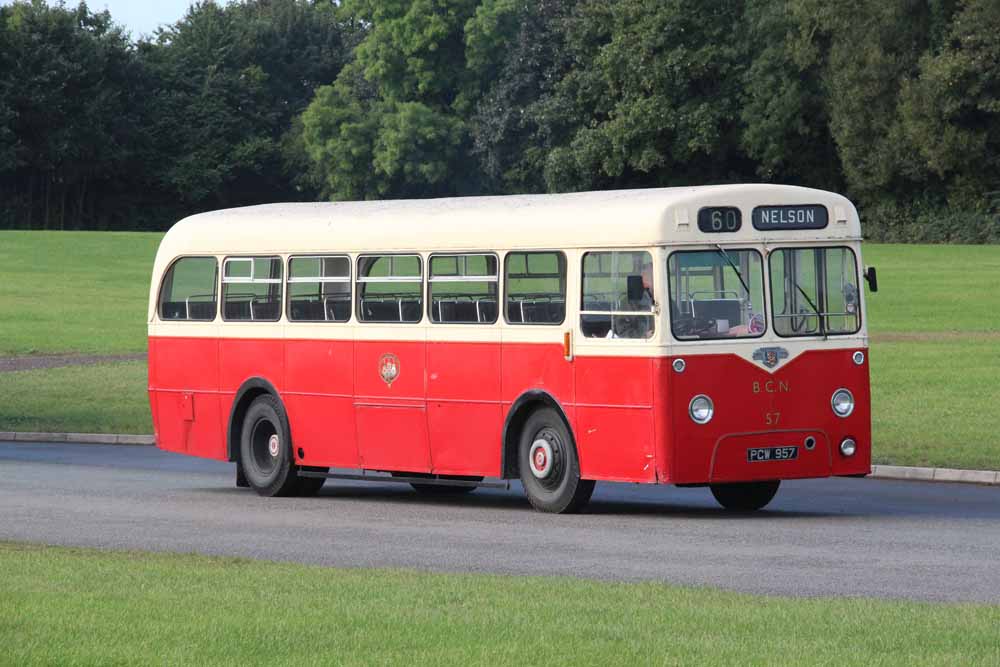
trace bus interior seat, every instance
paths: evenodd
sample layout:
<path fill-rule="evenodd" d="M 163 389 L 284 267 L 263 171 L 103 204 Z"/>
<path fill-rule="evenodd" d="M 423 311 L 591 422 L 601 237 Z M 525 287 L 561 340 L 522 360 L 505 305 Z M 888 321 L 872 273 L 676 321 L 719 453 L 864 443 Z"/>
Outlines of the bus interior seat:
<path fill-rule="evenodd" d="M 348 294 L 346 298 L 327 298 L 325 303 L 326 313 L 326 319 L 332 321 L 338 321 L 342 322 L 350 319 L 351 305 Z"/>
<path fill-rule="evenodd" d="M 584 336 L 592 338 L 606 338 L 611 329 L 612 321 L 610 313 L 608 314 L 590 314 L 581 316 L 581 329 Z"/>
<path fill-rule="evenodd" d="M 183 320 L 188 318 L 188 312 L 185 302 L 181 301 L 164 301 L 161 306 L 161 319 L 166 320 Z"/>
<path fill-rule="evenodd" d="M 739 299 L 706 299 L 693 301 L 694 316 L 699 318 L 713 320 L 727 320 L 730 326 L 736 326 L 741 323 L 745 309 L 743 300 Z"/>
<path fill-rule="evenodd" d="M 279 300 L 271 297 L 253 298 L 253 305 L 252 314 L 254 320 L 275 320 L 279 319 L 281 305 Z"/>

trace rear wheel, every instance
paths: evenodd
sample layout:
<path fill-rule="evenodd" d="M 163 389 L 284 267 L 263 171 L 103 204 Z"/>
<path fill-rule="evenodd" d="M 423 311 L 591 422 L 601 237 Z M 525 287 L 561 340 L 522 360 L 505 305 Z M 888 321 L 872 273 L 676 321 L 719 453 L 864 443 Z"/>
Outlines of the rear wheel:
<path fill-rule="evenodd" d="M 286 415 L 280 402 L 272 395 L 262 395 L 255 399 L 248 409 L 244 419 L 241 435 L 240 462 L 245 480 L 258 494 L 269 497 L 275 496 L 314 495 L 322 485 L 325 479 L 300 477 L 292 458 L 290 431 Z M 325 469 L 310 469 L 321 471 Z"/>
<path fill-rule="evenodd" d="M 581 479 L 579 461 L 569 430 L 560 415 L 552 408 L 543 408 L 533 412 L 526 422 L 520 438 L 518 454 L 520 477 L 528 498 L 534 508 L 545 512 L 564 513 L 577 512 L 588 503 L 594 488 L 594 481 Z"/>
<path fill-rule="evenodd" d="M 773 499 L 780 485 L 780 481 L 776 481 L 715 484 L 710 485 L 711 492 L 719 504 L 728 510 L 737 511 L 755 511 L 763 508 Z"/>

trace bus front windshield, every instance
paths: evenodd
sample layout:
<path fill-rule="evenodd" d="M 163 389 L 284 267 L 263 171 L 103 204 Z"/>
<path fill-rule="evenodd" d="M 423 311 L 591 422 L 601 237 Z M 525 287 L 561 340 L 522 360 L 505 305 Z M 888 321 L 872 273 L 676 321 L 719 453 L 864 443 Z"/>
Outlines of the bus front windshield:
<path fill-rule="evenodd" d="M 764 311 L 763 268 L 761 256 L 756 250 L 736 249 L 725 249 L 720 246 L 713 250 L 685 251 L 672 253 L 668 261 L 671 325 L 675 338 L 682 340 L 752 338 L 762 336 L 766 328 Z"/>
<path fill-rule="evenodd" d="M 773 315 L 775 332 L 781 337 L 850 334 L 860 329 L 860 310 L 856 260 L 853 252 L 847 247 L 829 247 L 825 248 L 779 249 L 772 251 L 769 257 Z"/>

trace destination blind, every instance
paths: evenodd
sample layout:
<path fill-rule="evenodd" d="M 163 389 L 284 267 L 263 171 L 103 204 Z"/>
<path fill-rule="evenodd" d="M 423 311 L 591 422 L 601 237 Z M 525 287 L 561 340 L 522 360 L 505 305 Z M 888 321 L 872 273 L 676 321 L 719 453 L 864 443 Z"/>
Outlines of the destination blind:
<path fill-rule="evenodd" d="M 827 227 L 829 217 L 826 207 L 819 205 L 786 205 L 782 206 L 759 206 L 754 208 L 752 214 L 752 224 L 756 230 L 822 229 Z"/>

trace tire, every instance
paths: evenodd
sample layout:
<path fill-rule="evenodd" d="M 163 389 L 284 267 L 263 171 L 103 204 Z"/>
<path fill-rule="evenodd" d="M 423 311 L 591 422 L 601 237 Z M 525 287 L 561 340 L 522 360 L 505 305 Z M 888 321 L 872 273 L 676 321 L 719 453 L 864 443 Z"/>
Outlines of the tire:
<path fill-rule="evenodd" d="M 255 399 L 246 412 L 241 433 L 240 452 L 240 463 L 245 479 L 258 494 L 267 497 L 281 496 L 314 495 L 320 488 L 325 480 L 321 478 L 310 478 L 300 477 L 292 458 L 292 450 L 289 424 L 283 406 L 275 397 L 266 394 Z"/>
<path fill-rule="evenodd" d="M 748 512 L 762 509 L 773 499 L 780 485 L 780 480 L 773 481 L 720 484 L 710 484 L 711 492 L 719 504 L 727 510 Z"/>
<path fill-rule="evenodd" d="M 571 513 L 580 511 L 589 501 L 594 489 L 594 481 L 581 479 L 579 461 L 573 440 L 568 428 L 561 416 L 552 408 L 541 408 L 532 413 L 527 420 L 521 433 L 518 450 L 518 461 L 521 481 L 529 501 L 536 510 L 554 513 Z"/>

